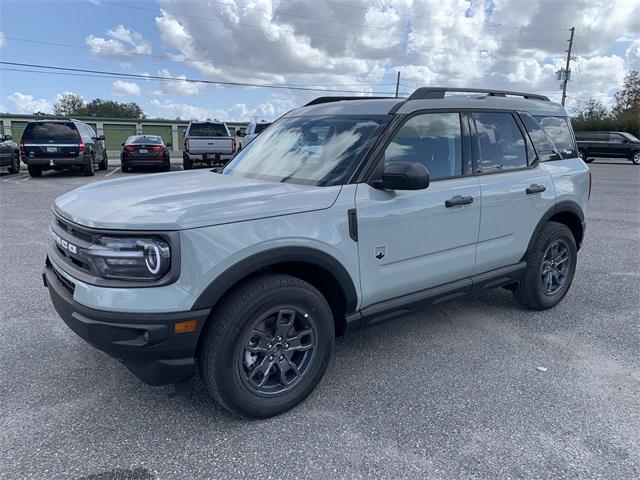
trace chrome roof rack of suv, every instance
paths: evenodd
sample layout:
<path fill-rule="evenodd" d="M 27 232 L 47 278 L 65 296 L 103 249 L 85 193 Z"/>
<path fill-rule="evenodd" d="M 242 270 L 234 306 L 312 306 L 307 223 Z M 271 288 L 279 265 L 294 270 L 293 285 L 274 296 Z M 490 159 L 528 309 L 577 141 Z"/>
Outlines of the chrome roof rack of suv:
<path fill-rule="evenodd" d="M 420 87 L 410 95 L 407 100 L 430 99 L 444 99 L 446 92 L 469 93 L 483 93 L 492 96 L 504 97 L 509 96 L 518 96 L 523 97 L 526 99 L 533 99 L 537 100 L 550 101 L 548 97 L 541 95 L 529 93 L 501 90 L 497 90 L 470 88 L 429 87 Z"/>
<path fill-rule="evenodd" d="M 311 101 L 303 106 L 309 106 L 340 101 L 351 100 L 360 100 L 383 99 L 391 99 L 396 97 L 365 96 L 327 96 L 323 97 L 319 97 Z"/>

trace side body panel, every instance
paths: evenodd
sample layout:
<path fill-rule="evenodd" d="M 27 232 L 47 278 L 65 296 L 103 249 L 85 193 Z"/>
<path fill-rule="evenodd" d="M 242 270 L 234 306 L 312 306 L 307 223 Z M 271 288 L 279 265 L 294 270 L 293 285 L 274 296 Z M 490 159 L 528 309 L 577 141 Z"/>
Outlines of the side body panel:
<path fill-rule="evenodd" d="M 356 199 L 363 307 L 392 298 L 464 278 L 471 274 L 475 260 L 478 229 L 480 218 L 480 193 L 477 177 L 464 177 L 463 178 L 433 182 L 427 189 L 415 191 L 385 191 L 375 189 L 366 184 L 358 184 Z M 456 195 L 475 197 L 472 204 L 445 208 L 445 201 Z"/>
<path fill-rule="evenodd" d="M 531 169 L 478 176 L 482 200 L 482 211 L 476 261 L 473 274 L 478 274 L 519 262 L 524 254 L 536 226 L 545 213 L 556 204 L 556 195 L 554 184 L 548 171 L 541 164 Z M 527 194 L 527 188 L 534 184 L 544 186 L 545 190 L 541 193 Z"/>
<path fill-rule="evenodd" d="M 546 162 L 541 166 L 551 174 L 557 197 L 557 204 L 561 204 L 565 202 L 574 202 L 578 204 L 586 217 L 589 194 L 589 167 L 579 158 Z"/>

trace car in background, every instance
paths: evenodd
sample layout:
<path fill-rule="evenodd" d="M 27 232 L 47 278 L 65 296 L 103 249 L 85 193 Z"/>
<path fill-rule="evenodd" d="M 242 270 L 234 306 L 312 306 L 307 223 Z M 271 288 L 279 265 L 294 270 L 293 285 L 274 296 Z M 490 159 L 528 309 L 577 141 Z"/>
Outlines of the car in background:
<path fill-rule="evenodd" d="M 20 144 L 20 150 L 23 162 L 27 164 L 29 174 L 33 177 L 40 177 L 43 171 L 52 169 L 59 171 L 69 168 L 80 167 L 85 176 L 93 176 L 96 164 L 100 170 L 106 170 L 108 166 L 108 158 L 103 142 L 105 138 L 102 134 L 98 137 L 92 127 L 85 123 L 78 120 L 72 119 L 68 120 L 38 120 L 30 121 L 25 128 Z"/>
<path fill-rule="evenodd" d="M 170 154 L 167 148 L 172 146 L 171 142 L 166 144 L 160 136 L 148 135 L 136 135 L 128 137 L 126 141 L 122 143 L 121 162 L 121 168 L 124 173 L 129 172 L 133 167 L 144 166 L 152 166 L 161 168 L 166 172 L 170 171 Z"/>
<path fill-rule="evenodd" d="M 217 120 L 211 121 L 198 122 L 194 121 L 190 123 L 185 132 L 183 158 L 183 170 L 189 170 L 193 168 L 194 163 L 200 163 L 220 170 L 232 159 L 236 152 L 236 140 L 232 137 L 226 124 Z"/>
<path fill-rule="evenodd" d="M 250 122 L 246 129 L 244 131 L 240 131 L 236 133 L 237 140 L 238 144 L 238 151 L 245 147 L 255 138 L 271 124 L 271 122 L 267 122 L 263 120 L 258 122 L 254 121 Z"/>
<path fill-rule="evenodd" d="M 590 163 L 596 158 L 626 158 L 636 165 L 640 165 L 640 140 L 633 135 L 626 132 L 604 131 L 577 131 L 575 133 L 580 156 L 585 162 Z"/>
<path fill-rule="evenodd" d="M 9 173 L 18 173 L 20 170 L 20 155 L 19 146 L 13 141 L 13 137 L 10 135 L 0 135 L 0 168 L 7 168 Z"/>

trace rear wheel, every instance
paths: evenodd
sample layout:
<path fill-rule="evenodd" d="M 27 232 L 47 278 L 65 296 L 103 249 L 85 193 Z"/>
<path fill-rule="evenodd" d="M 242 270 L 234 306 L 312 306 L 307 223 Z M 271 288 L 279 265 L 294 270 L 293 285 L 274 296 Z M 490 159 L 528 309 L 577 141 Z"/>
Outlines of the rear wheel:
<path fill-rule="evenodd" d="M 129 166 L 127 162 L 123 160 L 121 162 L 121 169 L 123 173 L 128 173 L 129 171 Z"/>
<path fill-rule="evenodd" d="M 20 156 L 16 151 L 13 155 L 10 166 L 9 165 L 8 171 L 13 174 L 18 173 L 20 170 Z"/>
<path fill-rule="evenodd" d="M 233 413 L 246 418 L 264 418 L 280 414 L 306 399 L 323 376 L 331 356 L 334 340 L 334 325 L 331 310 L 322 294 L 310 284 L 292 276 L 278 274 L 257 277 L 241 285 L 217 308 L 209 322 L 212 322 L 205 334 L 199 354 L 200 371 L 205 385 L 216 401 Z"/>
<path fill-rule="evenodd" d="M 630 159 L 635 165 L 640 165 L 640 151 L 638 151 L 631 154 Z"/>
<path fill-rule="evenodd" d="M 31 177 L 41 177 L 42 175 L 42 167 L 38 165 L 28 165 L 28 171 Z"/>
<path fill-rule="evenodd" d="M 189 170 L 193 168 L 193 161 L 186 155 L 184 156 L 183 157 L 183 170 Z"/>
<path fill-rule="evenodd" d="M 168 172 L 172 170 L 171 169 L 170 161 L 171 160 L 167 159 L 166 160 L 162 168 L 162 169 L 164 172 Z"/>
<path fill-rule="evenodd" d="M 88 163 L 84 166 L 83 170 L 83 174 L 86 176 L 93 176 L 95 173 L 95 160 L 93 155 L 91 155 Z"/>
<path fill-rule="evenodd" d="M 107 170 L 108 168 L 108 159 L 106 151 L 103 154 L 103 158 L 101 162 L 98 165 L 99 170 Z"/>
<path fill-rule="evenodd" d="M 577 249 L 575 240 L 571 231 L 566 225 L 555 222 L 549 222 L 542 230 L 535 242 L 525 256 L 527 267 L 523 278 L 514 291 L 514 295 L 521 304 L 531 309 L 542 310 L 554 307 L 563 299 L 569 289 L 574 276 L 577 260 Z"/>

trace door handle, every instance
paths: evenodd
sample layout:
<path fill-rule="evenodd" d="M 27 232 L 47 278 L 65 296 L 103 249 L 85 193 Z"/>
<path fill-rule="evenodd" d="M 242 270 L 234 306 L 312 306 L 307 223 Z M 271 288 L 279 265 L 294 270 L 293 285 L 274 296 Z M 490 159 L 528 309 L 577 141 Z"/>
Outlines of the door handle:
<path fill-rule="evenodd" d="M 445 201 L 445 207 L 448 208 L 456 206 L 466 205 L 472 203 L 474 199 L 470 196 L 463 196 L 457 195 Z"/>
<path fill-rule="evenodd" d="M 528 187 L 527 186 L 526 193 L 528 194 L 532 194 L 544 192 L 547 188 L 543 185 L 541 185 L 533 184 Z"/>

